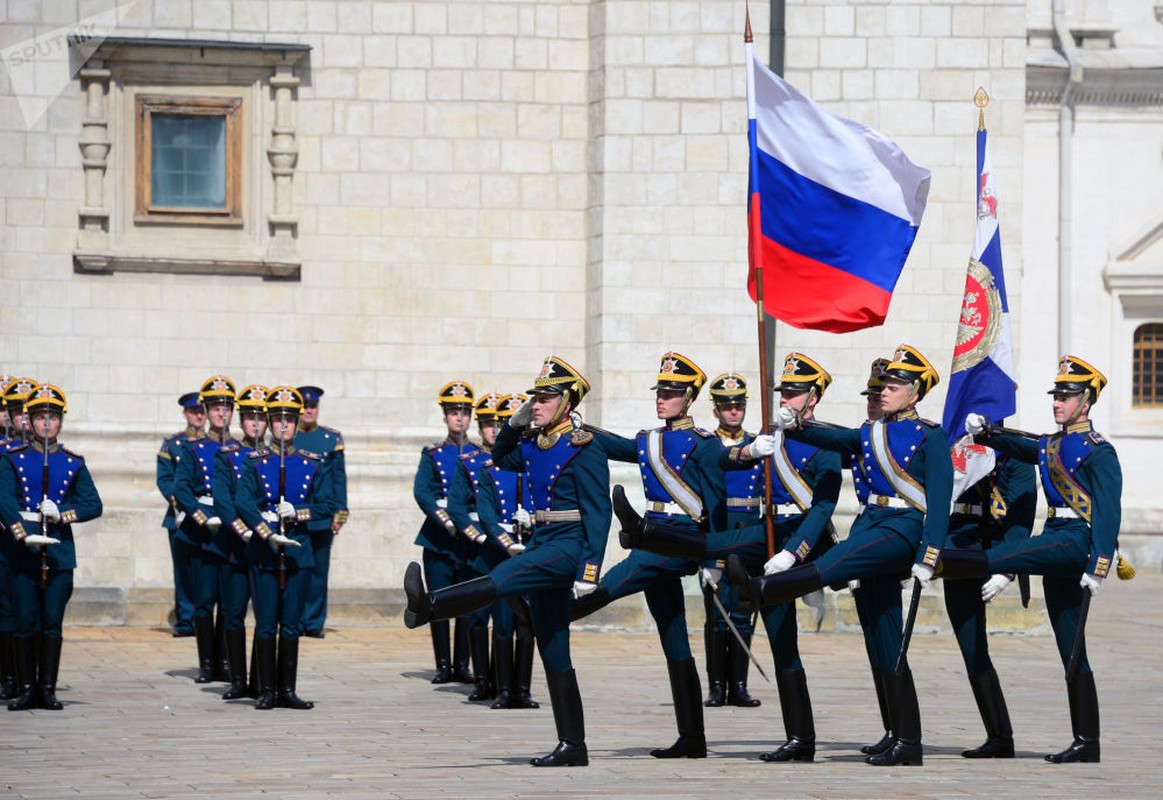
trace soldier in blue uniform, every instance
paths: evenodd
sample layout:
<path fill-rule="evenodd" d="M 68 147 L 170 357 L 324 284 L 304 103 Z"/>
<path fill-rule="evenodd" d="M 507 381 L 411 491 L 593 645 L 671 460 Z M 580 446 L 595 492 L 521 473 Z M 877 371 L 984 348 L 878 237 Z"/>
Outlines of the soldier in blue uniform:
<path fill-rule="evenodd" d="M 318 424 L 319 404 L 325 390 L 315 386 L 302 386 L 297 388 L 305 401 L 295 445 L 299 448 L 322 455 L 328 461 L 336 510 L 331 520 L 313 521 L 309 526 L 315 565 L 312 570 L 310 587 L 303 618 L 304 634 L 312 638 L 323 638 L 327 611 L 328 581 L 331 553 L 334 540 L 349 519 L 344 439 L 340 431 Z"/>
<path fill-rule="evenodd" d="M 266 401 L 271 441 L 269 448 L 256 449 L 247 460 L 239 477 L 235 506 L 242 523 L 253 532 L 247 551 L 252 571 L 258 692 L 255 709 L 268 710 L 275 706 L 308 711 L 314 704 L 299 698 L 296 692 L 300 631 L 313 561 L 308 524 L 313 520 L 332 519 L 335 511 L 328 465 L 322 456 L 296 448 L 294 441 L 303 398 L 293 386 L 272 387 Z"/>
<path fill-rule="evenodd" d="M 492 458 L 498 467 L 525 475 L 535 529 L 528 545 L 518 557 L 506 560 L 481 577 L 432 592 L 425 589 L 419 564 L 411 563 L 406 571 L 404 585 L 408 600 L 404 623 L 411 628 L 488 606 L 498 599 L 528 595 L 534 631 L 545 673 L 559 742 L 549 755 L 530 760 L 533 767 L 588 766 L 581 696 L 569 652 L 569 597 L 586 596 L 596 588 L 610 526 L 609 473 L 606 455 L 592 436 L 570 417 L 590 387 L 579 372 L 559 357 L 549 356 L 529 392 L 533 397 L 514 413 L 498 435 Z"/>
<path fill-rule="evenodd" d="M 870 578 L 896 576 L 910 571 L 922 584 L 930 578 L 947 535 L 953 473 L 946 437 L 940 425 L 919 418 L 914 407 L 939 380 L 936 371 L 920 352 L 908 345 L 900 345 L 887 368 L 881 395 L 882 418 L 853 429 L 803 425 L 801 415 L 785 406 L 776 413 L 776 424 L 790 438 L 857 458 L 871 490 L 865 507 L 852 526 L 848 537 L 814 561 L 755 579 L 749 577 L 744 562 L 734 555 L 728 559 L 728 574 L 747 600 L 757 605 L 785 602 L 821 587 Z M 874 666 L 882 671 L 894 738 L 891 747 L 865 760 L 875 766 L 921 765 L 923 761 L 919 707 L 912 675 L 906 664 L 900 675 L 895 674 L 895 658 Z M 901 598 L 898 590 L 896 600 L 867 622 L 891 638 L 876 650 L 883 656 L 901 650 Z M 760 436 L 750 447 L 757 450 L 767 437 Z"/>
<path fill-rule="evenodd" d="M 728 483 L 733 475 L 750 473 L 763 457 L 771 457 L 772 483 L 772 539 L 777 552 L 768 559 L 766 523 L 753 521 L 750 525 L 705 535 L 649 518 L 641 521 L 615 497 L 615 509 L 623 526 L 622 543 L 661 554 L 717 563 L 732 557 L 742 560 L 748 570 L 773 574 L 810 561 L 833 542 L 830 521 L 841 487 L 840 460 L 837 454 L 777 434 L 734 445 L 723 455 L 728 464 Z M 761 608 L 776 669 L 776 678 L 787 740 L 778 749 L 761 755 L 762 761 L 812 761 L 815 753 L 814 721 L 805 673 L 799 654 L 794 597 Z M 788 354 L 779 387 L 781 407 L 792 410 L 804 419 L 813 419 L 815 409 L 832 378 L 817 362 L 799 353 Z"/>
<path fill-rule="evenodd" d="M 721 707 L 727 704 L 742 707 L 758 707 L 762 702 L 749 694 L 747 683 L 750 661 L 712 600 L 715 590 L 708 584 L 703 586 L 706 618 L 705 635 L 708 691 L 704 707 Z M 743 429 L 748 397 L 746 381 L 740 374 L 726 373 L 715 378 L 708 386 L 713 412 L 719 424 L 715 434 L 724 448 L 748 444 L 753 437 Z M 726 475 L 728 529 L 750 526 L 759 519 L 762 500 L 762 470 L 756 462 L 748 468 L 729 471 Z M 737 594 L 729 582 L 719 582 L 717 596 L 749 648 L 754 631 L 754 615 L 742 613 L 736 608 Z M 714 565 L 721 572 L 725 567 L 725 559 Z"/>
<path fill-rule="evenodd" d="M 8 706 L 9 710 L 43 709 L 59 711 L 62 707 L 55 694 L 62 648 L 62 625 L 66 607 L 72 593 L 76 556 L 72 525 L 99 517 L 104 507 L 82 456 L 63 448 L 57 440 L 67 408 L 66 396 L 54 385 L 37 385 L 27 396 L 24 411 L 30 417 L 33 441 L 8 452 L 6 462 L 0 465 L 0 519 L 20 547 L 15 555 L 13 582 L 16 616 L 14 641 L 18 667 L 18 693 Z"/>
<path fill-rule="evenodd" d="M 225 646 L 231 686 L 222 696 L 225 701 L 251 696 L 252 687 L 248 687 L 245 620 L 250 597 L 251 564 L 247 555 L 247 545 L 253 533 L 238 515 L 236 505 L 237 485 L 245 465 L 252 453 L 265 447 L 267 387 L 252 385 L 241 390 L 236 397 L 243 437 L 241 441 L 232 440 L 222 445 L 216 456 L 212 494 L 215 515 L 221 520 L 216 536 L 218 549 L 226 554 L 227 564 L 224 570 L 221 591 L 224 616 Z"/>
<path fill-rule="evenodd" d="M 714 435 L 695 427 L 688 410 L 706 381 L 706 374 L 688 358 L 673 351 L 663 354 L 655 387 L 657 416 L 665 425 L 628 438 L 595 429 L 597 439 L 611 460 L 639 464 L 647 505 L 646 518 L 681 528 L 698 538 L 727 528 L 726 483 L 719 462 L 723 450 Z M 643 591 L 660 638 L 666 660 L 679 737 L 672 746 L 650 751 L 655 758 L 705 758 L 707 753 L 699 675 L 690 648 L 681 578 L 699 571 L 698 561 L 637 550 L 607 572 L 595 593 L 575 603 L 572 618 L 578 620 L 619 598 Z M 615 487 L 615 502 L 623 493 L 622 487 Z"/>
<path fill-rule="evenodd" d="M 215 513 L 212 491 L 217 454 L 221 447 L 234 442 L 230 430 L 236 392 L 233 382 L 224 375 L 215 375 L 205 381 L 199 393 L 199 400 L 204 405 L 210 428 L 206 436 L 182 443 L 175 466 L 172 494 L 176 510 L 186 515 L 178 528 L 177 536 L 187 547 L 194 614 L 193 621 L 199 667 L 195 682 L 200 683 L 229 679 L 229 669 L 225 662 L 225 620 L 220 600 L 227 560 L 217 540 L 222 521 Z M 214 612 L 218 607 L 217 622 Z"/>
<path fill-rule="evenodd" d="M 475 447 L 468 441 L 467 430 L 471 421 L 474 397 L 472 386 L 465 381 L 455 380 L 442 386 L 437 399 L 442 411 L 447 433 L 444 440 L 426 446 L 422 451 L 413 486 L 413 497 L 425 517 L 414 543 L 423 548 L 424 575 L 428 586 L 433 590 L 447 587 L 456 582 L 460 558 L 461 546 L 455 524 L 447 512 L 448 494 L 459 458 L 466 450 Z M 444 684 L 454 680 L 472 683 L 473 679 L 466 667 L 460 666 L 460 659 L 468 654 L 461 642 L 467 640 L 467 627 L 458 621 L 458 651 L 464 649 L 464 655 L 458 654 L 458 673 L 454 676 L 449 644 L 449 626 L 446 620 L 439 620 L 430 626 L 435 662 L 434 684 Z"/>
<path fill-rule="evenodd" d="M 167 532 L 172 562 L 175 604 L 173 614 L 174 618 L 173 637 L 193 636 L 193 626 L 194 604 L 192 598 L 189 546 L 177 534 L 179 526 L 178 512 L 173 499 L 173 479 L 183 448 L 183 443 L 193 443 L 205 437 L 206 412 L 197 392 L 190 392 L 180 396 L 178 400 L 186 425 L 184 429 L 164 440 L 157 455 L 156 484 L 167 505 L 162 525 Z M 183 511 L 180 519 L 186 518 Z"/>
<path fill-rule="evenodd" d="M 8 700 L 16 695 L 16 673 L 15 654 L 13 642 L 14 616 L 12 592 L 13 557 L 18 551 L 11 537 L 0 536 L 0 700 Z M 15 436 L 19 436 L 20 430 L 13 427 L 4 397 L 8 389 L 17 379 L 11 375 L 0 376 L 0 419 L 3 423 L 2 433 L 4 437 L 0 441 L 0 461 Z M 29 381 L 29 387 L 34 383 Z"/>
<path fill-rule="evenodd" d="M 980 414 L 967 415 L 966 430 L 980 442 L 1013 459 L 1037 466 L 1049 511 L 1041 536 L 998 544 L 987 550 L 944 549 L 940 554 L 942 576 L 947 579 L 1026 573 L 1043 575 L 1045 602 L 1062 662 L 1068 665 L 1078 629 L 1084 594 L 1096 595 L 1114 560 L 1121 519 L 1121 469 L 1115 448 L 1094 429 L 1088 414 L 1108 381 L 1104 375 L 1083 359 L 1068 354 L 1061 359 L 1052 390 L 1054 420 L 1060 431 L 1034 439 L 998 430 Z M 1065 750 L 1045 757 L 1051 763 L 1100 762 L 1098 700 L 1093 673 L 1083 645 L 1076 674 L 1066 685 L 1074 740 Z"/>

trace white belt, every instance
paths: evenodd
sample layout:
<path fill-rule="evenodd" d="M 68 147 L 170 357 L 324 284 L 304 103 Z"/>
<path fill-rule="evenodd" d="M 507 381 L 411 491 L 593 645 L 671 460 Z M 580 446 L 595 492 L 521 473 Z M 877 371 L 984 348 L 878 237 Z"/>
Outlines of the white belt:
<path fill-rule="evenodd" d="M 800 514 L 802 512 L 798 505 L 791 503 L 786 504 L 774 504 L 771 508 L 774 516 L 784 516 Z"/>
<path fill-rule="evenodd" d="M 866 506 L 870 508 L 895 508 L 900 509 L 911 508 L 904 499 L 897 497 L 870 493 Z"/>
<path fill-rule="evenodd" d="M 1079 514 L 1071 508 L 1067 507 L 1049 507 L 1047 511 L 1047 519 L 1080 519 Z"/>
<path fill-rule="evenodd" d="M 979 516 L 982 514 L 983 508 L 981 504 L 958 503 L 953 505 L 952 510 L 952 514 L 958 514 L 974 516 Z"/>
<path fill-rule="evenodd" d="M 729 497 L 727 500 L 727 508 L 759 508 L 762 504 L 762 498 L 758 497 L 749 497 L 745 498 L 739 497 Z"/>
<path fill-rule="evenodd" d="M 214 501 L 212 495 L 205 495 L 198 497 L 198 503 L 203 506 L 214 507 Z"/>
<path fill-rule="evenodd" d="M 547 523 L 573 521 L 580 521 L 581 517 L 580 510 L 576 509 L 555 511 L 549 510 L 538 510 L 534 512 L 534 521 L 539 524 Z"/>
<path fill-rule="evenodd" d="M 687 515 L 687 513 L 678 503 L 670 502 L 648 501 L 646 504 L 646 511 L 649 512 L 673 515 Z"/>

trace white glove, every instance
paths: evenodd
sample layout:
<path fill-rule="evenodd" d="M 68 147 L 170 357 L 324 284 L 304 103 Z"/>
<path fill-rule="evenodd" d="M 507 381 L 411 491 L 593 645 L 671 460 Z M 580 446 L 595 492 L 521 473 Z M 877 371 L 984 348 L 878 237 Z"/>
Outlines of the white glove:
<path fill-rule="evenodd" d="M 207 528 L 212 532 L 217 532 L 221 526 L 221 519 L 217 516 L 212 516 L 206 520 L 205 527 Z"/>
<path fill-rule="evenodd" d="M 717 593 L 723 573 L 722 569 L 715 567 L 704 567 L 699 569 L 699 580 L 701 586 L 709 588 Z"/>
<path fill-rule="evenodd" d="M 1096 595 L 1104 579 L 1104 578 L 1088 573 L 1083 573 L 1080 582 L 1081 587 L 1089 591 L 1091 596 Z"/>
<path fill-rule="evenodd" d="M 484 543 L 487 538 L 486 534 L 482 533 L 478 533 L 472 540 L 474 544 L 480 545 Z"/>
<path fill-rule="evenodd" d="M 288 501 L 282 500 L 277 505 L 275 509 L 277 516 L 284 520 L 290 520 L 295 518 L 296 512 L 294 505 Z"/>
<path fill-rule="evenodd" d="M 506 547 L 507 553 L 511 556 L 515 556 L 524 552 L 527 546 L 518 542 L 514 542 Z"/>
<path fill-rule="evenodd" d="M 521 507 L 520 507 L 513 513 L 513 521 L 515 524 L 527 529 L 532 528 L 533 524 L 533 518 L 529 511 Z"/>
<path fill-rule="evenodd" d="M 591 593 L 596 590 L 598 584 L 580 581 L 575 581 L 572 590 L 572 597 L 575 599 L 579 599 Z"/>
<path fill-rule="evenodd" d="M 40 513 L 33 511 L 25 511 L 21 510 L 20 514 L 23 521 L 33 523 L 40 523 Z"/>
<path fill-rule="evenodd" d="M 922 564 L 913 564 L 911 570 L 911 577 L 918 579 L 923 587 L 927 587 L 934 574 L 934 569 L 928 565 Z"/>
<path fill-rule="evenodd" d="M 450 519 L 446 519 L 443 524 L 445 529 L 450 533 L 456 533 L 456 527 L 454 522 Z"/>
<path fill-rule="evenodd" d="M 781 430 L 795 429 L 798 425 L 798 415 L 792 408 L 782 407 L 776 410 L 774 417 L 774 423 L 777 428 Z"/>
<path fill-rule="evenodd" d="M 181 527 L 187 515 L 184 511 L 178 511 L 175 515 L 175 522 L 177 527 Z"/>
<path fill-rule="evenodd" d="M 987 426 L 988 422 L 985 416 L 977 413 L 970 413 L 966 416 L 965 423 L 965 427 L 966 433 L 972 437 L 983 431 Z"/>
<path fill-rule="evenodd" d="M 261 518 L 269 525 L 277 525 L 278 521 L 278 515 L 273 512 L 268 510 L 261 511 Z"/>
<path fill-rule="evenodd" d="M 29 534 L 23 540 L 26 546 L 35 548 L 34 547 L 59 544 L 60 540 L 54 537 L 38 534 Z"/>
<path fill-rule="evenodd" d="M 41 503 L 38 508 L 47 521 L 54 523 L 60 521 L 60 512 L 56 503 L 51 498 L 45 498 Z"/>
<path fill-rule="evenodd" d="M 796 558 L 794 554 L 783 549 L 764 564 L 764 575 L 771 575 L 788 569 L 796 564 Z"/>
<path fill-rule="evenodd" d="M 514 413 L 509 418 L 509 425 L 516 428 L 523 428 L 528 426 L 532 419 L 533 413 L 533 401 L 530 399 L 522 403 Z"/>
<path fill-rule="evenodd" d="M 241 535 L 242 540 L 245 542 L 249 542 L 255 533 L 251 530 L 247 528 Z"/>
<path fill-rule="evenodd" d="M 1010 584 L 1013 580 L 1010 576 L 1003 574 L 993 574 L 982 586 L 981 596 L 983 601 L 988 602 L 1000 595 Z"/>
<path fill-rule="evenodd" d="M 271 534 L 266 541 L 273 547 L 281 546 L 288 547 L 300 547 L 301 545 L 298 541 L 292 538 L 276 532 Z"/>
<path fill-rule="evenodd" d="M 772 455 L 775 451 L 775 437 L 769 434 L 758 434 L 748 447 L 748 452 L 752 460 L 757 460 L 764 457 Z"/>

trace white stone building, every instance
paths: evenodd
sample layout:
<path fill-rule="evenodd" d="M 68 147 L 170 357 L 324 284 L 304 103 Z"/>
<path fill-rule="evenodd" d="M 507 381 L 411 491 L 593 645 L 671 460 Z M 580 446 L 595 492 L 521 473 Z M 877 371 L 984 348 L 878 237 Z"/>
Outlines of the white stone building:
<path fill-rule="evenodd" d="M 153 471 L 158 443 L 181 425 L 175 399 L 218 371 L 246 383 L 314 383 L 327 389 L 321 420 L 346 434 L 352 517 L 332 561 L 335 601 L 377 609 L 398 585 L 420 519 L 409 490 L 420 446 L 442 432 L 434 393 L 451 377 L 468 379 L 480 391 L 525 389 L 546 353 L 557 353 L 581 368 L 595 388 L 581 409 L 591 421 L 628 432 L 651 422 L 650 387 L 660 353 L 676 348 L 709 372 L 757 372 L 756 315 L 746 292 L 745 197 L 747 161 L 742 2 L 732 0 L 479 0 L 416 2 L 304 0 L 7 0 L 0 15 L 0 370 L 59 384 L 71 401 L 63 439 L 85 454 L 106 504 L 105 517 L 81 529 L 78 600 L 88 600 L 88 618 L 157 623 L 165 613 L 170 566 Z M 841 336 L 776 327 L 776 352 L 802 348 L 826 364 L 836 378 L 822 416 L 855 423 L 868 361 L 907 340 L 948 370 L 975 217 L 974 91 L 985 87 L 1022 391 L 1017 425 L 1041 430 L 1051 423 L 1045 394 L 1061 350 L 1077 352 L 1107 371 L 1112 383 L 1096 410 L 1097 423 L 1118 445 L 1126 475 L 1124 535 L 1142 566 L 1158 565 L 1162 520 L 1147 461 L 1159 438 L 1162 364 L 1139 376 L 1133 362 L 1136 339 L 1159 343 L 1163 315 L 1163 31 L 1158 4 L 1065 0 L 1054 15 L 1051 0 L 785 1 L 750 3 L 757 51 L 784 48 L 785 76 L 831 110 L 874 125 L 933 173 L 928 209 L 884 327 Z M 141 119 L 175 105 L 224 120 L 230 177 L 223 210 L 208 215 L 179 212 L 142 190 L 154 165 Z M 924 406 L 939 418 L 944 384 Z"/>

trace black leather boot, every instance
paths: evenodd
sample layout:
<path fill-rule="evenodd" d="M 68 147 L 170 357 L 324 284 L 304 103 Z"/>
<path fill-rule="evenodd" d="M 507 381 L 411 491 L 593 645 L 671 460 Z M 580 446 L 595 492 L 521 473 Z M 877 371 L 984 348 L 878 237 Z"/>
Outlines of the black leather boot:
<path fill-rule="evenodd" d="M 448 684 L 451 680 L 451 661 L 449 637 L 449 624 L 447 620 L 436 620 L 429 624 L 433 647 L 436 672 L 431 680 L 431 684 Z"/>
<path fill-rule="evenodd" d="M 1093 672 L 1084 672 L 1078 674 L 1067 686 L 1074 737 L 1072 744 L 1065 750 L 1055 754 L 1045 755 L 1045 761 L 1052 763 L 1100 763 L 1101 757 L 1099 737 L 1100 733 L 1098 701 Z"/>
<path fill-rule="evenodd" d="M 941 578 L 950 579 L 982 578 L 988 576 L 988 554 L 982 549 L 969 549 L 943 548 L 941 552 L 936 573 Z"/>
<path fill-rule="evenodd" d="M 570 613 L 570 622 L 579 620 L 603 608 L 611 602 L 608 589 L 599 582 L 597 588 L 592 592 L 580 598 L 575 599 L 571 602 Z"/>
<path fill-rule="evenodd" d="M 786 603 L 823 586 L 818 571 L 812 562 L 779 573 L 752 578 L 742 560 L 737 555 L 733 554 L 727 558 L 727 573 L 732 583 L 740 591 L 740 598 L 736 608 L 743 613 L 752 613 L 762 607 Z"/>
<path fill-rule="evenodd" d="M 865 759 L 866 763 L 876 766 L 923 766 L 923 750 L 921 742 L 921 728 L 919 707 L 915 687 L 911 670 L 906 669 L 903 674 L 899 676 L 889 673 L 883 675 L 887 700 L 890 706 L 895 737 L 891 746 L 881 753 L 869 756 Z"/>
<path fill-rule="evenodd" d="M 981 746 L 963 751 L 961 755 L 966 758 L 976 759 L 983 758 L 1014 758 L 1015 754 L 1012 728 L 1005 700 L 996 671 L 992 668 L 969 679 L 976 703 L 987 733 L 987 739 Z"/>
<path fill-rule="evenodd" d="M 199 668 L 198 675 L 194 678 L 195 683 L 202 684 L 212 682 L 214 669 L 213 662 L 214 639 L 213 622 L 209 617 L 195 617 L 193 620 Z"/>
<path fill-rule="evenodd" d="M 250 658 L 249 677 L 246 696 L 252 698 L 257 698 L 259 693 L 259 683 L 257 675 L 257 646 L 254 638 L 252 635 L 252 644 Z"/>
<path fill-rule="evenodd" d="M 214 629 L 213 662 L 213 679 L 217 682 L 230 682 L 231 678 L 226 640 L 225 621 L 220 608 L 215 618 Z"/>
<path fill-rule="evenodd" d="M 711 630 L 707 635 L 707 659 L 708 693 L 703 706 L 713 708 L 722 707 L 726 704 L 726 682 L 728 637 L 731 633 L 715 630 Z"/>
<path fill-rule="evenodd" d="M 585 741 L 584 714 L 575 671 L 571 669 L 558 672 L 547 672 L 546 677 L 556 730 L 559 741 L 555 749 L 548 755 L 531 759 L 529 764 L 539 767 L 588 766 L 588 753 Z"/>
<path fill-rule="evenodd" d="M 728 665 L 730 676 L 727 695 L 727 703 L 732 706 L 743 707 L 757 707 L 761 705 L 761 701 L 751 696 L 748 691 L 747 682 L 750 660 L 740 642 L 732 635 L 728 634 Z M 752 633 L 741 633 L 745 644 L 750 645 Z"/>
<path fill-rule="evenodd" d="M 892 730 L 891 712 L 886 694 L 882 672 L 872 668 L 872 676 L 883 726 L 885 731 L 883 736 L 878 742 L 860 747 L 860 753 L 868 755 L 876 755 L 882 753 L 891 747 L 895 739 Z"/>
<path fill-rule="evenodd" d="M 15 656 L 13 640 L 13 635 L 11 631 L 0 632 L 0 700 L 8 700 L 16 697 L 16 679 Z"/>
<path fill-rule="evenodd" d="M 489 632 L 487 626 L 468 629 L 469 643 L 472 665 L 472 671 L 475 688 L 468 698 L 469 701 L 483 701 L 490 698 L 489 653 Z"/>
<path fill-rule="evenodd" d="M 300 699 L 296 693 L 299 646 L 299 638 L 280 635 L 278 642 L 278 692 L 277 703 L 278 707 L 300 710 L 309 710 L 314 707 L 314 703 Z"/>
<path fill-rule="evenodd" d="M 776 679 L 787 741 L 774 751 L 760 755 L 760 759 L 769 762 L 803 761 L 810 762 L 814 760 L 815 743 L 814 719 L 804 670 L 777 671 Z"/>
<path fill-rule="evenodd" d="M 492 649 L 493 655 L 497 693 L 495 701 L 490 705 L 490 709 L 508 709 L 513 707 L 513 698 L 516 692 L 516 685 L 514 681 L 514 636 L 504 637 L 494 636 Z"/>
<path fill-rule="evenodd" d="M 656 554 L 702 561 L 706 559 L 706 533 L 696 528 L 674 525 L 647 518 L 641 527 L 636 548 Z"/>
<path fill-rule="evenodd" d="M 456 615 L 454 622 L 453 637 L 452 681 L 470 685 L 474 683 L 473 673 L 469 666 L 470 652 L 468 623 L 462 616 Z"/>
<path fill-rule="evenodd" d="M 276 700 L 275 682 L 276 678 L 276 640 L 272 638 L 260 638 L 256 636 L 254 640 L 257 681 L 257 696 L 255 704 L 255 710 L 269 710 L 275 708 Z"/>
<path fill-rule="evenodd" d="M 517 637 L 514 667 L 515 673 L 515 686 L 513 690 L 512 708 L 535 709 L 541 707 L 531 696 L 530 691 L 534 658 L 535 642 L 534 637 L 530 634 L 524 637 Z"/>
<path fill-rule="evenodd" d="M 225 644 L 229 668 L 231 687 L 221 696 L 225 700 L 231 700 L 243 698 L 248 696 L 245 636 L 245 628 L 225 630 Z"/>
<path fill-rule="evenodd" d="M 667 664 L 679 736 L 671 747 L 651 750 L 650 755 L 656 758 L 705 758 L 707 754 L 703 717 L 703 708 L 697 668 L 693 658 L 668 660 Z"/>
<path fill-rule="evenodd" d="M 407 628 L 412 629 L 429 622 L 431 617 L 428 593 L 424 584 L 422 569 L 418 562 L 410 562 L 406 569 L 404 579 L 404 588 L 407 600 L 407 604 L 404 615 L 404 621 Z"/>
<path fill-rule="evenodd" d="M 63 706 L 55 696 L 63 639 L 60 637 L 43 636 L 41 640 L 39 659 L 39 698 L 38 707 L 45 710 L 62 710 Z"/>
<path fill-rule="evenodd" d="M 29 710 L 35 707 L 37 699 L 37 681 L 36 677 L 37 659 L 36 637 L 13 636 L 13 641 L 16 669 L 16 694 L 7 707 L 11 711 Z"/>
<path fill-rule="evenodd" d="M 612 505 L 613 511 L 619 522 L 620 527 L 619 536 L 619 542 L 624 549 L 633 549 L 639 546 L 642 518 L 633 508 L 627 500 L 623 486 L 617 483 L 612 490 Z"/>

